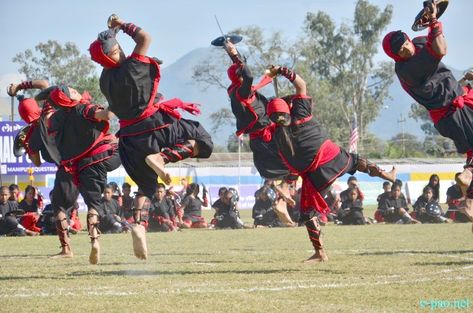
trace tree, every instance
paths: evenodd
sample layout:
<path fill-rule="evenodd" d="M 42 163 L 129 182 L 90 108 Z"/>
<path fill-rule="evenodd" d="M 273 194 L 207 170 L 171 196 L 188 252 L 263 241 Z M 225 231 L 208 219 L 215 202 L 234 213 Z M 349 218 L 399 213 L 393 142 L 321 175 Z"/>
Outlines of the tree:
<path fill-rule="evenodd" d="M 388 141 L 387 149 L 386 154 L 385 152 L 386 157 L 393 158 L 416 157 L 424 157 L 425 155 L 422 144 L 415 135 L 407 133 L 399 133 Z"/>
<path fill-rule="evenodd" d="M 380 45 L 380 36 L 392 18 L 392 6 L 388 5 L 382 12 L 377 6 L 369 4 L 367 0 L 358 0 L 355 8 L 353 25 L 342 24 L 337 28 L 333 20 L 325 12 L 308 13 L 305 22 L 305 37 L 300 44 L 301 57 L 297 64 L 297 70 L 308 83 L 308 93 L 317 100 L 316 111 L 331 137 L 338 142 L 346 142 L 350 131 L 350 123 L 354 114 L 357 118 L 361 144 L 365 137 L 366 129 L 369 124 L 375 120 L 384 102 L 388 97 L 388 88 L 392 81 L 393 67 L 391 63 L 384 62 L 375 67 L 373 59 Z"/>
<path fill-rule="evenodd" d="M 243 138 L 239 139 L 235 134 L 231 134 L 228 140 L 227 149 L 230 152 L 238 152 L 238 145 L 240 145 L 240 151 L 243 152 L 251 152 L 251 150 L 249 144 L 249 140 L 248 136 L 243 136 Z"/>
<path fill-rule="evenodd" d="M 63 45 L 53 40 L 49 40 L 45 43 L 39 43 L 34 47 L 34 51 L 28 49 L 23 52 L 18 53 L 12 60 L 20 65 L 19 72 L 25 75 L 29 80 L 34 79 L 47 79 L 51 85 L 62 83 L 72 86 L 81 92 L 87 90 L 97 103 L 105 104 L 105 99 L 99 88 L 99 80 L 95 71 L 95 66 L 88 56 L 81 54 L 75 43 L 67 42 Z"/>

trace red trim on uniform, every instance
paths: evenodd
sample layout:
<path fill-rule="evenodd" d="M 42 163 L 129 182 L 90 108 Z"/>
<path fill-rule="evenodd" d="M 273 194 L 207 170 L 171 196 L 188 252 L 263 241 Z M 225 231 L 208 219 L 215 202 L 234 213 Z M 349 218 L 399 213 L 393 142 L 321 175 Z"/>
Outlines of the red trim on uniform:
<path fill-rule="evenodd" d="M 28 131 L 25 136 L 24 143 L 26 143 L 24 146 L 25 150 L 28 155 L 34 155 L 38 153 L 38 151 L 34 151 L 30 149 L 29 144 L 30 137 L 32 136 L 34 130 L 37 126 L 37 124 L 36 123 L 32 123 L 31 125 L 30 123 L 30 129 L 29 127 Z"/>
<path fill-rule="evenodd" d="M 317 190 L 308 177 L 307 173 L 315 171 L 321 166 L 333 160 L 340 152 L 340 147 L 328 139 L 322 144 L 310 165 L 305 169 L 301 171 L 296 169 L 290 165 L 286 158 L 283 155 L 280 150 L 278 151 L 282 161 L 290 171 L 302 177 L 303 180 L 301 194 L 301 202 L 300 207 L 302 212 L 305 213 L 315 210 L 323 214 L 328 214 L 330 210 L 327 204 L 321 195 L 319 190 Z M 334 176 L 334 179 L 339 176 Z"/>
<path fill-rule="evenodd" d="M 454 113 L 458 109 L 462 109 L 465 105 L 473 109 L 473 89 L 468 85 L 463 87 L 464 95 L 458 96 L 448 105 L 438 109 L 434 109 L 428 110 L 428 112 L 434 124 L 436 124 L 442 119 L 449 116 Z"/>
<path fill-rule="evenodd" d="M 304 118 L 297 120 L 293 122 L 292 121 L 292 125 L 300 125 L 307 122 L 313 118 L 313 115 L 312 114 Z"/>

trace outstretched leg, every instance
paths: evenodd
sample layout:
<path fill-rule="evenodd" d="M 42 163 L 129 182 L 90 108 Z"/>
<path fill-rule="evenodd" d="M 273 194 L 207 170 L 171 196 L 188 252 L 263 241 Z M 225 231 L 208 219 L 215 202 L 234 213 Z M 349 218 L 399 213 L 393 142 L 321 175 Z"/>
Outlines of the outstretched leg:
<path fill-rule="evenodd" d="M 99 221 L 99 217 L 98 212 L 94 209 L 89 209 L 87 216 L 87 224 L 89 236 L 91 240 L 91 249 L 89 259 L 90 264 L 98 264 L 100 260 L 100 249 L 99 238 L 100 232 L 98 228 Z"/>
<path fill-rule="evenodd" d="M 317 220 L 317 217 L 313 217 L 304 223 L 306 227 L 308 232 L 309 238 L 314 248 L 315 252 L 310 258 L 305 261 L 307 263 L 314 263 L 328 261 L 328 257 L 323 247 L 323 242 L 321 236 L 321 228 Z"/>
<path fill-rule="evenodd" d="M 369 161 L 365 158 L 360 157 L 358 161 L 357 167 L 356 169 L 361 172 L 366 173 L 370 176 L 375 177 L 379 177 L 385 180 L 386 180 L 390 181 L 394 183 L 396 179 L 397 171 L 397 170 L 394 166 L 391 171 L 388 172 L 383 170 L 376 165 L 376 164 Z"/>
<path fill-rule="evenodd" d="M 70 246 L 70 239 L 68 231 L 69 226 L 67 220 L 65 212 L 59 211 L 56 217 L 56 228 L 59 239 L 61 246 L 61 252 L 51 257 L 52 258 L 73 258 L 73 253 Z"/>
<path fill-rule="evenodd" d="M 172 147 L 167 147 L 163 149 L 160 153 L 153 154 L 146 156 L 145 160 L 147 165 L 153 169 L 159 177 L 163 180 L 165 184 L 169 185 L 171 182 L 171 175 L 167 172 L 165 168 L 165 164 L 170 163 L 174 163 L 184 159 L 198 155 L 199 149 L 198 145 L 195 140 L 189 140 L 181 144 L 177 144 Z"/>

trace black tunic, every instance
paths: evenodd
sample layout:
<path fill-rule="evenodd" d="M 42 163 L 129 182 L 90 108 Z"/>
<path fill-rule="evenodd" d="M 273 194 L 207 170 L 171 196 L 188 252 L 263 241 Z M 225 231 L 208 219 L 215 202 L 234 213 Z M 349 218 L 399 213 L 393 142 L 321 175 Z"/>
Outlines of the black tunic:
<path fill-rule="evenodd" d="M 193 222 L 200 222 L 201 220 L 202 211 L 202 202 L 199 198 L 195 198 L 190 196 L 186 196 L 181 203 L 181 206 L 184 207 L 184 219 L 188 219 L 192 221 Z"/>

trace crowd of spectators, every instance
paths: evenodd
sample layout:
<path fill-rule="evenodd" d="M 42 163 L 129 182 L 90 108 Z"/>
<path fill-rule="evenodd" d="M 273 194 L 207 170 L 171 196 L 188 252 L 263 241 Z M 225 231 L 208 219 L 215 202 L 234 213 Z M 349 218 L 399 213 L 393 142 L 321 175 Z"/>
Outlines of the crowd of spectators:
<path fill-rule="evenodd" d="M 265 180 L 264 185 L 255 192 L 252 213 L 253 223 L 244 223 L 240 216 L 238 191 L 231 187 L 221 187 L 218 191 L 218 199 L 209 204 L 207 187 L 194 183 L 189 183 L 183 178 L 178 186 L 167 187 L 159 183 L 153 198 L 147 200 L 141 215 L 143 224 L 149 232 L 171 232 L 186 228 L 231 229 L 284 227 L 293 227 L 298 225 L 299 217 L 300 189 L 296 190 L 296 185 L 283 182 L 278 184 L 270 180 Z M 402 191 L 403 184 L 399 179 L 394 183 L 386 182 L 382 184 L 383 192 L 377 196 L 377 204 L 373 217 L 365 216 L 363 203 L 365 196 L 359 185 L 356 177 L 350 176 L 347 181 L 347 188 L 339 193 L 332 189 L 324 197 L 331 213 L 317 216 L 322 225 L 330 222 L 343 225 L 362 225 L 376 223 L 394 223 L 398 224 L 468 222 L 470 221 L 458 208 L 462 198 L 462 193 L 457 183 L 447 189 L 446 213 L 440 203 L 440 177 L 433 173 L 418 199 L 411 205 Z M 8 187 L 4 186 L 0 188 L 0 235 L 21 236 L 27 235 L 32 236 L 43 234 L 56 234 L 55 217 L 51 204 L 44 206 L 43 196 L 38 189 L 30 185 L 26 186 L 23 195 L 17 185 L 13 184 Z M 117 233 L 130 231 L 133 220 L 134 198 L 130 184 L 125 183 L 120 187 L 112 181 L 104 189 L 101 208 L 97 208 L 100 216 L 99 230 L 103 233 Z M 73 234 L 81 230 L 82 226 L 78 213 L 78 204 L 66 211 L 69 224 L 69 231 Z M 212 219 L 207 223 L 201 209 L 209 206 L 215 211 Z"/>

